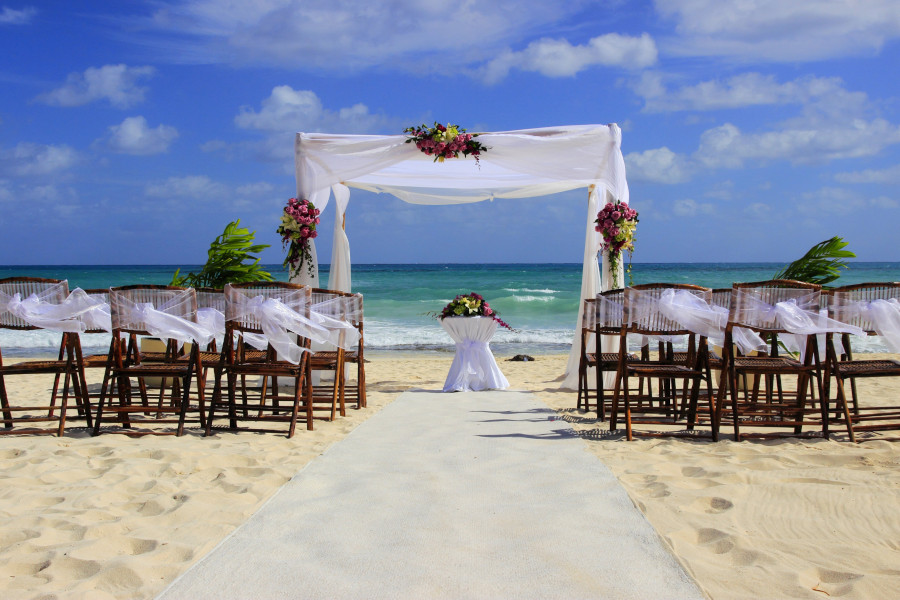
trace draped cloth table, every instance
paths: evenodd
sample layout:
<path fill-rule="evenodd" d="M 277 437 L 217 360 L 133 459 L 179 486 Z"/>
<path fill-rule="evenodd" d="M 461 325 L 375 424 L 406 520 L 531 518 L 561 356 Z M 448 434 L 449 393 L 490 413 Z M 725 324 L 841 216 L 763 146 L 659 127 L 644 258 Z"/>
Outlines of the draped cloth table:
<path fill-rule="evenodd" d="M 497 322 L 491 317 L 448 317 L 441 320 L 441 324 L 456 344 L 456 353 L 443 388 L 443 392 L 458 391 L 478 391 L 488 389 L 506 389 L 510 385 L 500 370 L 493 356 L 488 344 L 496 330 Z"/>

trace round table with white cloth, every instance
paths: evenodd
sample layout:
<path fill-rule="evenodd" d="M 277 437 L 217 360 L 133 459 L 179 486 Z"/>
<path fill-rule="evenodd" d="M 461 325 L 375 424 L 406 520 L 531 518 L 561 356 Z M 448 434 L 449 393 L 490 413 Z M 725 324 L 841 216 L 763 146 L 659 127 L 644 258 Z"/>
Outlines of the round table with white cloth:
<path fill-rule="evenodd" d="M 488 389 L 506 389 L 510 385 L 500 370 L 493 356 L 488 344 L 497 328 L 497 322 L 491 317 L 448 317 L 441 320 L 441 324 L 456 344 L 456 353 L 443 388 L 443 392 L 458 391 L 478 391 Z"/>

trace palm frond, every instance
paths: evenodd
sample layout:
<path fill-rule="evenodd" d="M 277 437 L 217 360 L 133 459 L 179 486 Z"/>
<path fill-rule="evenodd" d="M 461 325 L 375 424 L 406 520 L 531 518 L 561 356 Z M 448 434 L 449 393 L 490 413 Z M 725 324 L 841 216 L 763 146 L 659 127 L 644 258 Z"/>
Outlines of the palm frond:
<path fill-rule="evenodd" d="M 839 235 L 814 245 L 802 258 L 792 262 L 774 276 L 774 279 L 787 279 L 825 285 L 834 281 L 840 277 L 841 269 L 849 268 L 845 259 L 850 258 L 855 258 L 855 254 L 851 251 L 843 249 L 848 245 Z"/>
<path fill-rule="evenodd" d="M 260 259 L 254 255 L 270 245 L 253 244 L 255 233 L 241 227 L 239 219 L 228 224 L 222 234 L 212 242 L 209 249 L 207 262 L 199 273 L 191 273 L 185 276 L 180 276 L 180 269 L 175 272 L 171 285 L 202 287 L 223 288 L 226 283 L 237 283 L 257 281 L 273 281 L 272 275 L 260 267 Z M 249 263 L 244 261 L 254 261 Z"/>

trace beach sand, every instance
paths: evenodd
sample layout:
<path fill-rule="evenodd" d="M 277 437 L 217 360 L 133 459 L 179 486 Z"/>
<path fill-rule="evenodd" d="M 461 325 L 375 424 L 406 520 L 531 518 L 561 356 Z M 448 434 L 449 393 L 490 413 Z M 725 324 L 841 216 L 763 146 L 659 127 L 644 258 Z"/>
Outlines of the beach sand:
<path fill-rule="evenodd" d="M 183 437 L 130 437 L 108 434 L 92 439 L 76 421 L 63 438 L 44 436 L 2 436 L 0 442 L 0 598 L 152 598 L 254 512 L 297 471 L 407 389 L 440 389 L 453 357 L 450 353 L 426 355 L 376 354 L 367 366 L 370 406 L 332 422 L 316 421 L 315 432 L 299 428 L 294 438 L 271 434 L 221 434 L 203 439 L 195 430 Z M 557 389 L 567 357 L 538 355 L 533 363 L 498 360 L 513 389 L 530 391 L 558 412 L 584 440 L 585 447 L 607 464 L 677 558 L 712 598 L 882 598 L 895 596 L 900 577 L 900 444 L 883 441 L 848 442 L 840 431 L 831 440 L 727 441 L 716 443 L 674 439 L 626 440 L 575 409 L 576 393 Z M 10 377 L 8 388 L 20 398 L 44 394 L 50 388 L 46 377 Z M 900 382 L 885 379 L 860 383 L 865 397 L 892 399 L 900 393 Z M 584 523 L 572 514 L 571 527 L 603 527 L 603 523 Z"/>

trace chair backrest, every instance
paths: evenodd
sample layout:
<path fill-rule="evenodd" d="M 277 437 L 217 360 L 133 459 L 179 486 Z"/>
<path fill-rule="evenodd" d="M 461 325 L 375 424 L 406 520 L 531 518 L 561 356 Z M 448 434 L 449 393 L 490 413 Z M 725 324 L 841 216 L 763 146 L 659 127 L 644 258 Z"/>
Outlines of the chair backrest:
<path fill-rule="evenodd" d="M 585 299 L 583 329 L 600 334 L 618 334 L 621 330 L 624 312 L 624 289 L 615 289 L 602 292 L 594 298 Z"/>
<path fill-rule="evenodd" d="M 87 295 L 100 301 L 109 306 L 109 288 L 92 288 L 83 290 Z M 86 329 L 85 333 L 106 333 L 105 329 L 95 328 Z"/>
<path fill-rule="evenodd" d="M 774 308 L 778 302 L 794 302 L 802 309 L 818 312 L 821 290 L 821 285 L 789 280 L 769 280 L 767 281 L 733 284 L 729 318 L 729 324 L 767 333 L 788 333 L 778 324 Z"/>
<path fill-rule="evenodd" d="M 245 310 L 246 302 L 260 296 L 265 300 L 272 299 L 278 299 L 288 307 L 308 317 L 312 299 L 312 290 L 307 286 L 282 282 L 250 282 L 238 284 L 226 284 L 224 292 L 226 302 L 225 306 L 226 326 L 236 330 L 244 332 L 262 334 L 261 324 L 258 318 Z"/>
<path fill-rule="evenodd" d="M 155 309 L 164 311 L 168 314 L 196 323 L 197 303 L 196 294 L 193 288 L 186 288 L 173 286 L 151 285 L 131 285 L 127 286 L 110 288 L 109 293 L 110 311 L 113 330 L 141 335 L 151 335 L 147 328 L 147 323 L 141 319 L 136 311 L 132 310 L 134 305 L 151 304 Z"/>
<path fill-rule="evenodd" d="M 829 315 L 832 319 L 851 325 L 857 326 L 864 330 L 870 335 L 876 335 L 875 324 L 871 320 L 871 313 L 867 311 L 860 311 L 859 304 L 879 300 L 887 300 L 896 299 L 900 302 L 900 282 L 877 282 L 873 283 L 864 283 L 839 287 L 827 292 Z M 823 296 L 827 295 L 823 291 Z"/>
<path fill-rule="evenodd" d="M 38 295 L 43 301 L 53 304 L 63 303 L 69 294 L 67 280 L 61 280 L 25 277 L 12 277 L 10 278 L 0 279 L 0 299 L 17 294 L 23 300 L 34 294 Z M 40 328 L 30 324 L 9 312 L 0 308 L 0 328 L 23 330 L 32 330 Z"/>
<path fill-rule="evenodd" d="M 711 305 L 721 307 L 730 310 L 732 293 L 732 288 L 715 288 L 711 290 L 712 297 L 711 301 Z"/>
<path fill-rule="evenodd" d="M 197 297 L 198 308 L 211 308 L 219 311 L 225 314 L 225 299 L 224 290 L 215 288 L 200 287 L 195 289 Z"/>
<path fill-rule="evenodd" d="M 637 333 L 647 335 L 686 335 L 692 333 L 680 324 L 664 315 L 659 309 L 659 299 L 666 290 L 684 290 L 698 296 L 708 304 L 711 300 L 711 289 L 689 284 L 653 283 L 639 285 L 626 288 L 624 292 L 625 328 L 630 333 Z"/>

